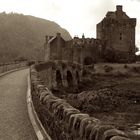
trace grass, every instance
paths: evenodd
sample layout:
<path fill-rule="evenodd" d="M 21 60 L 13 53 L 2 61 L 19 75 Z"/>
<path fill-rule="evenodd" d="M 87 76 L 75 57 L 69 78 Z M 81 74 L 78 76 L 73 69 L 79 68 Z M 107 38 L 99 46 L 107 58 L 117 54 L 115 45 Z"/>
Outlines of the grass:
<path fill-rule="evenodd" d="M 87 113 L 93 116 L 98 118 L 104 122 L 108 124 L 112 124 L 116 125 L 119 129 L 126 130 L 134 130 L 132 129 L 135 123 L 140 123 L 140 70 L 140 66 L 137 64 L 96 64 L 94 68 L 95 68 L 94 73 L 92 71 L 90 77 L 89 74 L 89 70 L 88 73 L 88 78 L 87 78 L 85 73 L 83 81 L 84 82 L 80 83 L 80 84 L 77 91 L 80 91 L 72 95 L 72 90 L 70 93 L 68 88 L 61 97 L 66 99 L 71 105 L 81 110 L 81 112 Z M 111 92 L 102 92 L 98 94 L 97 90 L 98 91 L 102 89 L 104 91 L 104 89 L 107 89 L 111 91 Z M 84 91 L 82 95 L 81 92 Z M 57 92 L 55 95 L 57 96 Z M 96 94 L 96 99 L 95 97 Z"/>

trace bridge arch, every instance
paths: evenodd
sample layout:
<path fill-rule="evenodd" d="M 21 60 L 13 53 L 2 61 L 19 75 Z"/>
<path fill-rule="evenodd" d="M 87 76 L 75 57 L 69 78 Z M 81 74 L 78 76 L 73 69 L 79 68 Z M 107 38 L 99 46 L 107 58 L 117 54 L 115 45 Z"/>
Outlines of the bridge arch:
<path fill-rule="evenodd" d="M 73 86 L 73 78 L 72 74 L 68 69 L 67 72 L 67 82 L 69 87 Z"/>
<path fill-rule="evenodd" d="M 78 71 L 76 71 L 76 79 L 78 85 L 80 83 L 80 79 Z"/>
<path fill-rule="evenodd" d="M 56 89 L 60 87 L 61 86 L 66 87 L 71 86 L 75 86 L 81 81 L 82 77 L 82 69 L 83 69 L 82 65 L 76 63 L 64 61 L 46 61 L 48 62 L 38 64 L 36 67 L 37 71 L 40 71 L 42 73 L 41 76 L 44 80 L 44 83 L 47 84 L 48 88 L 52 89 L 55 88 L 53 89 L 57 88 Z"/>
<path fill-rule="evenodd" d="M 60 71 L 61 70 L 56 70 L 56 83 L 58 87 L 62 86 L 62 75 Z"/>

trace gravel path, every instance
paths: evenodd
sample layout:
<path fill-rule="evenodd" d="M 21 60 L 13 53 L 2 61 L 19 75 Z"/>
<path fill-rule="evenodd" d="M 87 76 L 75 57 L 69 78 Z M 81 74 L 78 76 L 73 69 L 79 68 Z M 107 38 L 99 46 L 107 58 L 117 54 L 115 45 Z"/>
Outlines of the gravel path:
<path fill-rule="evenodd" d="M 36 135 L 30 122 L 28 115 L 26 100 L 27 86 L 27 76 L 29 72 L 28 68 L 24 70 L 22 70 L 11 73 L 2 77 L 0 77 L 0 140 L 37 140 Z"/>

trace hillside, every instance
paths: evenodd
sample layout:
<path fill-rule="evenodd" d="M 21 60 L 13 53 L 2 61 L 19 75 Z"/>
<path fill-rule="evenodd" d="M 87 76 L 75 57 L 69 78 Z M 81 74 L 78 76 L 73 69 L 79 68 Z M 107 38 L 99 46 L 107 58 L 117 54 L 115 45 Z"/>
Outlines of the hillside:
<path fill-rule="evenodd" d="M 66 41 L 67 40 L 71 39 L 70 33 L 64 29 L 54 22 L 47 20 L 31 16 L 27 16 L 20 14 L 10 13 L 12 14 L 0 13 L 0 62 L 6 62 L 21 58 L 34 59 L 43 59 L 44 54 L 43 53 L 43 47 L 45 40 L 45 36 L 48 35 L 54 35 L 57 33 L 55 32 L 60 32 Z"/>

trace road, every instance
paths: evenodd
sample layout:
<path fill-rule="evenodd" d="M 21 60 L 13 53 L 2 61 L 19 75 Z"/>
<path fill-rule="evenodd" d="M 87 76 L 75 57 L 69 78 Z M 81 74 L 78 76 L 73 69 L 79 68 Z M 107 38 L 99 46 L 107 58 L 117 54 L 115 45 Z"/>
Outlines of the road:
<path fill-rule="evenodd" d="M 0 77 L 0 140 L 37 140 L 36 135 L 34 131 L 28 116 L 27 106 L 26 102 L 27 84 L 27 76 L 29 72 L 29 69 L 25 69 L 23 70 L 17 71 L 4 76 Z"/>

